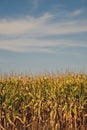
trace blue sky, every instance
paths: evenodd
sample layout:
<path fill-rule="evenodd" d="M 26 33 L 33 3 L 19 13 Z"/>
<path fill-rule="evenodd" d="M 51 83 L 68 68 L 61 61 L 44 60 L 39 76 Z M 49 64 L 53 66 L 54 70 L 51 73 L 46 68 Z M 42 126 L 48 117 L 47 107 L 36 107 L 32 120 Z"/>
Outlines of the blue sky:
<path fill-rule="evenodd" d="M 4 0 L 0 0 L 0 70 L 2 73 L 7 72 L 12 72 L 10 71 L 16 72 L 31 73 L 52 72 L 62 71 L 66 71 L 66 69 L 70 69 L 72 71 L 82 71 L 87 72 L 87 0 L 53 0 Z"/>

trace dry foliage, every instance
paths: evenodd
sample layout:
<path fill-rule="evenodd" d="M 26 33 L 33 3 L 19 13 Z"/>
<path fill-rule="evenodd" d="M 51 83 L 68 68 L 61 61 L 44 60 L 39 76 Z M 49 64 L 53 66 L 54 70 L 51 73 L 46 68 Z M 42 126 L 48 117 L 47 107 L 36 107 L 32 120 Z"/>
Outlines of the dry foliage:
<path fill-rule="evenodd" d="M 87 120 L 87 75 L 85 74 L 65 73 L 67 74 L 58 74 L 60 75 L 52 74 L 45 74 L 37 76 L 24 76 L 20 75 L 16 76 L 9 76 L 11 77 L 5 76 L 6 77 L 0 79 L 0 130 L 86 130 Z"/>

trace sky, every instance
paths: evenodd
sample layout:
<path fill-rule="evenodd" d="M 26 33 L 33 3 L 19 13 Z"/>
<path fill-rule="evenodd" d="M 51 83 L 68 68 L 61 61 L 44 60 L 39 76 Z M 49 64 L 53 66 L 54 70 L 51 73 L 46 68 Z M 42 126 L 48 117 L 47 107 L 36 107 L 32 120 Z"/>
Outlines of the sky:
<path fill-rule="evenodd" d="M 33 73 L 31 74 L 46 72 L 56 72 L 60 71 L 64 72 L 68 69 L 71 71 L 82 71 L 87 72 L 87 0 L 0 0 L 0 72 L 5 73 L 13 72 L 20 73 L 20 72 L 25 73 Z"/>

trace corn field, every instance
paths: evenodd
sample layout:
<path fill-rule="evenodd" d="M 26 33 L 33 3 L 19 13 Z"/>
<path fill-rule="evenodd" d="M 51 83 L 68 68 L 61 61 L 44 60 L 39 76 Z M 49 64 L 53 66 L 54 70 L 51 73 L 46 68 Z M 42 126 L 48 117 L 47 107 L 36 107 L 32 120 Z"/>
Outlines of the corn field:
<path fill-rule="evenodd" d="M 82 73 L 76 73 L 78 74 L 71 72 L 73 73 L 59 74 L 44 74 L 36 76 L 28 75 L 29 76 L 17 75 L 5 76 L 1 78 L 0 79 L 0 130 L 87 130 L 87 75 Z"/>

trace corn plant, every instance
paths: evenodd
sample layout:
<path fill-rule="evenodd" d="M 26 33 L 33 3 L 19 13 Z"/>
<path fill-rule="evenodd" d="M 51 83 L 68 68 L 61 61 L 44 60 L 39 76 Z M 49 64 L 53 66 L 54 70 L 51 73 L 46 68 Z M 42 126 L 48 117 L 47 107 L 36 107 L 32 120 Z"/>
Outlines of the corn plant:
<path fill-rule="evenodd" d="M 19 75 L 14 74 L 9 76 L 5 75 L 4 77 L 0 79 L 0 130 L 86 130 L 87 124 L 87 75 L 82 73 L 73 73 L 68 72 L 70 73 L 56 75 L 58 74 L 44 74 L 36 76 L 32 76 L 28 75 L 27 76 Z"/>

